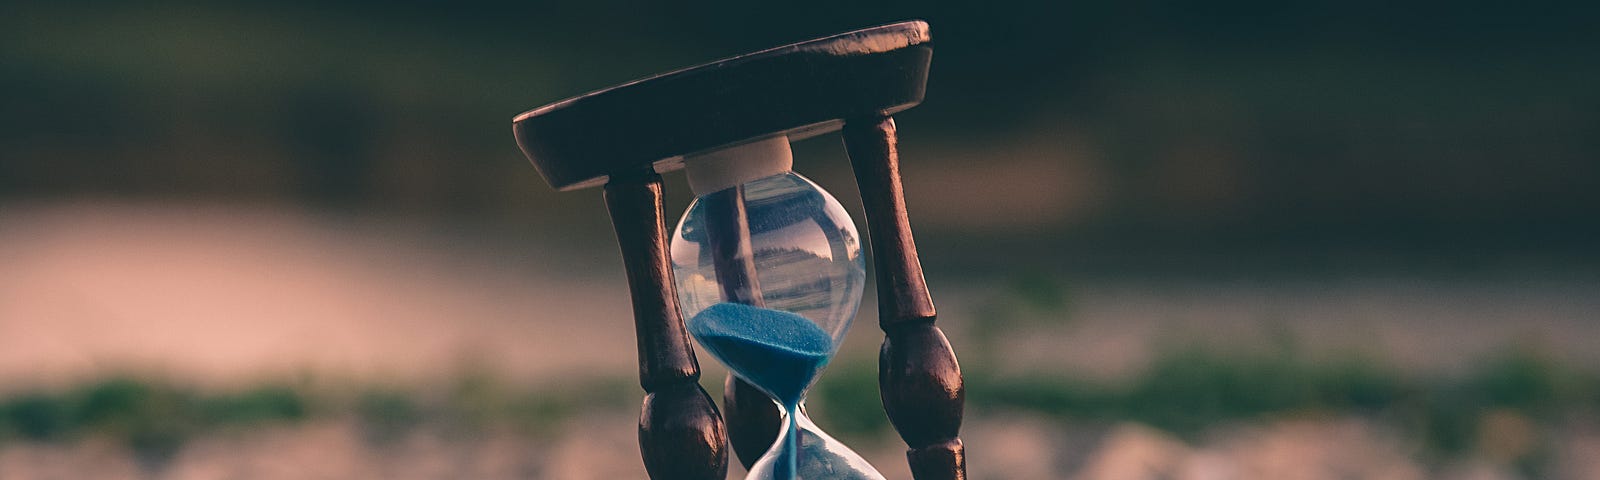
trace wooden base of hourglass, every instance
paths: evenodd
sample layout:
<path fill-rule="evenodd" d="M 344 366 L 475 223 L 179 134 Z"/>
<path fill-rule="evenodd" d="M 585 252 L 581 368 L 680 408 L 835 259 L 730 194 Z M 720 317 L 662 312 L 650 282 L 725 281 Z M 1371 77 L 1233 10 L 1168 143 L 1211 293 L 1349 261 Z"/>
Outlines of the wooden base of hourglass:
<path fill-rule="evenodd" d="M 654 479 L 724 479 L 727 471 L 727 433 L 721 416 L 711 398 L 699 385 L 700 371 L 679 308 L 668 256 L 661 179 L 654 171 L 644 170 L 632 174 L 613 175 L 605 187 L 605 200 L 617 234 L 631 293 L 635 322 L 641 385 L 648 392 L 644 400 L 639 425 L 640 448 L 647 471 Z"/>
<path fill-rule="evenodd" d="M 841 133 L 854 170 L 865 209 L 876 278 L 880 325 L 886 336 L 880 351 L 879 381 L 883 405 L 891 422 L 910 448 L 906 454 L 916 480 L 959 480 L 965 478 L 964 446 L 958 436 L 963 414 L 965 392 L 958 362 L 943 332 L 935 324 L 936 312 L 926 285 L 910 228 L 900 175 L 895 124 L 891 117 L 881 116 L 846 120 Z"/>

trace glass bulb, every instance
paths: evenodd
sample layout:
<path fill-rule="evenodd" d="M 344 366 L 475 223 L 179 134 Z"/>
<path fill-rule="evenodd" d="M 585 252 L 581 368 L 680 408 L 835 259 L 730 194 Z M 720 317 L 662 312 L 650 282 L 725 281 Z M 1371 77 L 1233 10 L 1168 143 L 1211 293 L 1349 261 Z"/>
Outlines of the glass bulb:
<path fill-rule="evenodd" d="M 835 198 L 809 180 L 793 172 L 785 172 L 700 196 L 689 207 L 670 241 L 671 257 L 682 312 L 688 319 L 717 304 L 732 303 L 756 306 L 803 316 L 825 332 L 835 348 L 852 323 L 864 291 L 865 269 L 859 235 L 851 219 Z"/>
<path fill-rule="evenodd" d="M 679 300 L 689 331 L 705 349 L 740 377 L 769 395 L 783 408 L 787 425 L 774 445 L 752 471 L 748 479 L 845 478 L 882 479 L 880 475 L 855 454 L 819 430 L 800 412 L 805 393 L 837 350 L 856 314 L 864 288 L 865 271 L 857 229 L 838 201 L 809 180 L 788 170 L 700 195 L 689 208 L 672 236 L 670 249 Z M 805 472 L 833 472 L 825 476 L 809 475 Z"/>
<path fill-rule="evenodd" d="M 785 471 L 789 466 L 784 464 L 783 456 L 778 448 L 771 449 L 751 467 L 747 480 L 760 479 L 866 480 L 886 480 L 866 460 L 818 428 L 805 414 L 803 410 L 795 414 L 798 428 L 781 432 L 776 444 L 783 445 L 790 440 L 785 436 L 797 436 L 794 449 L 796 461 L 792 469 Z"/>

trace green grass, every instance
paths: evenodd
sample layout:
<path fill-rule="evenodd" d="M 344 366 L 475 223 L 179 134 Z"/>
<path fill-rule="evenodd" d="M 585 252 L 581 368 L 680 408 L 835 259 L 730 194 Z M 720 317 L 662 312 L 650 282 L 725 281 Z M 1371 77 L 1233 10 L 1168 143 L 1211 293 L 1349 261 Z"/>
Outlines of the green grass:
<path fill-rule="evenodd" d="M 1525 474 L 1538 478 L 1545 463 L 1539 460 L 1553 448 L 1547 435 L 1565 422 L 1580 418 L 1593 418 L 1600 409 L 1600 375 L 1562 364 L 1529 349 L 1510 349 L 1476 363 L 1466 374 L 1454 376 L 1421 376 L 1403 373 L 1392 365 L 1359 356 L 1320 361 L 1304 358 L 1290 341 L 1280 348 L 1258 353 L 1226 353 L 1194 349 L 1170 349 L 1152 361 L 1140 375 L 1119 381 L 1096 381 L 1051 371 L 1020 375 L 996 375 L 975 363 L 965 371 L 969 411 L 987 413 L 1028 412 L 1055 419 L 1069 426 L 1089 427 L 1120 422 L 1140 422 L 1193 441 L 1213 426 L 1300 417 L 1361 416 L 1386 425 L 1422 447 L 1421 455 L 1438 459 L 1485 453 L 1485 440 L 1496 434 L 1487 419 L 1508 417 L 1534 425 L 1537 437 L 1527 450 L 1504 453 Z M 850 441 L 877 438 L 887 433 L 888 424 L 879 406 L 875 365 L 860 363 L 834 366 L 811 395 L 813 417 L 825 429 Z"/>
<path fill-rule="evenodd" d="M 1532 423 L 1540 433 L 1529 450 L 1511 453 L 1515 465 L 1535 477 L 1544 463 L 1536 461 L 1553 446 L 1543 436 L 1568 420 L 1593 417 L 1600 406 L 1600 376 L 1561 364 L 1530 350 L 1513 349 L 1478 363 L 1468 374 L 1449 377 L 1421 377 L 1403 374 L 1393 367 L 1362 358 L 1315 362 L 1306 360 L 1288 350 L 1263 354 L 1223 354 L 1194 350 L 1173 351 L 1159 357 L 1142 375 L 1125 382 L 1094 382 L 1068 377 L 1044 375 L 999 378 L 980 371 L 967 371 L 969 408 L 991 411 L 1029 411 L 1077 424 L 1131 421 L 1150 425 L 1191 439 L 1215 425 L 1302 416 L 1357 415 L 1384 423 L 1422 446 L 1424 455 L 1440 458 L 1479 453 L 1487 436 L 1495 435 L 1485 421 L 1494 416 L 1509 416 Z"/>
<path fill-rule="evenodd" d="M 1511 415 L 1537 426 L 1553 427 L 1571 419 L 1594 415 L 1600 406 L 1600 376 L 1556 362 L 1533 351 L 1517 348 L 1480 362 L 1465 375 L 1422 378 L 1370 359 L 1308 360 L 1290 345 L 1262 353 L 1223 353 L 1192 349 L 1172 349 L 1156 358 L 1142 374 L 1120 381 L 1093 381 L 1056 372 L 1001 376 L 972 364 L 966 372 L 970 412 L 1031 412 L 1075 426 L 1137 421 L 1190 439 L 1216 425 L 1302 416 L 1355 415 L 1380 421 L 1417 440 L 1427 455 L 1446 457 L 1470 453 L 1479 448 L 1487 417 Z M 124 375 L 57 391 L 23 392 L 0 398 L 0 442 L 67 442 L 90 436 L 110 437 L 126 444 L 146 464 L 156 466 L 173 456 L 192 436 L 296 423 L 318 418 L 354 418 L 371 445 L 382 447 L 423 426 L 469 432 L 500 427 L 535 436 L 559 435 L 566 420 L 584 412 L 603 411 L 622 419 L 635 415 L 640 392 L 630 378 L 608 378 L 537 388 L 507 384 L 488 374 L 469 373 L 438 388 L 365 387 L 342 390 L 275 384 L 219 393 Z M 885 437 L 890 431 L 879 402 L 876 366 L 869 362 L 845 362 L 833 366 L 811 395 L 809 410 L 823 428 L 850 441 Z M 1551 446 L 1543 442 L 1517 456 L 1526 470 L 1537 474 L 1535 459 Z"/>
<path fill-rule="evenodd" d="M 621 412 L 634 394 L 628 383 L 612 379 L 600 379 L 549 388 L 514 388 L 480 373 L 467 373 L 452 384 L 426 388 L 398 388 L 390 386 L 318 387 L 272 383 L 232 391 L 216 391 L 185 386 L 151 377 L 118 376 L 58 390 L 33 390 L 0 397 L 0 442 L 65 443 L 89 437 L 108 438 L 124 445 L 148 471 L 160 471 L 194 436 L 244 431 L 277 425 L 291 425 L 309 420 L 334 418 L 354 420 L 367 444 L 377 448 L 389 446 L 422 427 L 469 433 L 502 426 L 534 437 L 557 434 L 565 419 L 586 409 L 615 409 Z"/>

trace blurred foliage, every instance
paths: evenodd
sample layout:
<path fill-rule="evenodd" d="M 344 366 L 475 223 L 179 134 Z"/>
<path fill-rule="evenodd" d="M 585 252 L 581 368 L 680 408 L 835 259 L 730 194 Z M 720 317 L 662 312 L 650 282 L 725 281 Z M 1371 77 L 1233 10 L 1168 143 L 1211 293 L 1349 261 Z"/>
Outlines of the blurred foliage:
<path fill-rule="evenodd" d="M 203 395 L 199 392 L 160 382 L 127 377 L 116 377 L 60 392 L 32 392 L 15 395 L 0 402 L 0 438 L 15 438 L 37 441 L 56 441 L 97 434 L 120 438 L 136 448 L 164 449 L 178 443 L 194 431 L 222 428 L 248 427 L 268 423 L 302 420 L 310 414 L 305 395 L 295 389 L 279 385 L 266 385 L 242 391 Z"/>
<path fill-rule="evenodd" d="M 306 398 L 297 390 L 282 385 L 268 385 L 233 394 L 221 394 L 199 398 L 198 412 L 209 424 L 249 426 L 276 421 L 289 421 L 302 419 L 309 415 L 310 407 Z"/>
<path fill-rule="evenodd" d="M 1002 376 L 985 369 L 981 363 L 965 362 L 969 409 L 989 413 L 1020 411 L 1037 413 L 1082 426 L 1101 425 L 1129 421 L 1147 424 L 1193 440 L 1221 425 L 1305 416 L 1358 415 L 1386 424 L 1416 441 L 1428 457 L 1449 458 L 1472 454 L 1502 460 L 1537 479 L 1553 447 L 1546 437 L 1552 429 L 1600 414 L 1600 374 L 1559 363 L 1530 348 L 1510 348 L 1457 376 L 1423 377 L 1403 374 L 1400 368 L 1363 356 L 1307 359 L 1291 341 L 1277 347 L 1263 352 L 1223 352 L 1184 347 L 1166 349 L 1139 375 L 1120 381 L 1095 381 L 1044 370 L 1024 376 Z M 860 362 L 833 366 L 809 397 L 813 418 L 828 432 L 859 440 L 881 438 L 890 428 L 880 409 L 875 365 Z"/>
<path fill-rule="evenodd" d="M 1257 354 L 1178 350 L 1163 354 L 1141 375 L 1125 383 L 1109 384 L 1043 375 L 1018 378 L 993 377 L 981 371 L 967 371 L 972 407 L 993 410 L 1020 409 L 1080 422 L 1138 421 L 1192 438 L 1219 424 L 1300 415 L 1358 414 L 1386 422 L 1412 435 L 1434 455 L 1449 456 L 1489 448 L 1495 434 L 1485 419 L 1510 418 L 1547 428 L 1600 413 L 1600 375 L 1559 364 L 1530 350 L 1512 349 L 1500 356 L 1483 361 L 1466 375 L 1446 378 L 1416 378 L 1399 373 L 1398 369 L 1362 357 L 1313 361 L 1296 354 L 1292 348 Z M 1526 469 L 1542 464 L 1527 456 L 1541 453 L 1532 449 L 1519 458 Z"/>
<path fill-rule="evenodd" d="M 1219 425 L 1303 416 L 1358 415 L 1379 421 L 1416 440 L 1426 454 L 1443 458 L 1472 454 L 1501 458 L 1535 476 L 1551 448 L 1542 433 L 1571 421 L 1600 415 L 1600 375 L 1558 363 L 1529 348 L 1509 349 L 1460 375 L 1424 378 L 1400 373 L 1399 368 L 1366 358 L 1307 359 L 1289 342 L 1281 348 L 1255 353 L 1176 348 L 1157 356 L 1140 375 L 1120 381 L 1092 381 L 1058 372 L 1040 371 L 1027 375 L 998 375 L 975 364 L 966 369 L 969 408 L 976 412 L 1027 411 L 1078 425 L 1105 425 L 1127 421 L 1147 424 L 1192 439 Z M 158 469 L 193 436 L 325 418 L 354 418 L 369 443 L 380 447 L 404 440 L 413 431 L 425 427 L 470 437 L 486 430 L 505 429 L 533 436 L 558 435 L 579 413 L 599 411 L 618 416 L 632 415 L 639 395 L 633 382 L 622 379 L 596 379 L 538 388 L 513 386 L 483 372 L 468 372 L 452 384 L 431 388 L 364 387 L 350 395 L 336 389 L 271 384 L 233 392 L 212 392 L 123 376 L 56 392 L 38 391 L 0 397 L 0 441 L 63 442 L 94 435 L 115 438 L 134 451 L 149 468 Z M 826 431 L 851 441 L 882 439 L 891 431 L 880 407 L 876 366 L 868 361 L 835 364 L 811 393 L 807 410 Z"/>
<path fill-rule="evenodd" d="M 881 398 L 878 385 L 877 365 L 869 362 L 848 362 L 830 366 L 816 386 L 807 394 L 807 413 L 822 429 L 832 435 L 847 438 L 873 437 L 888 431 L 890 424 L 881 407 Z"/>
<path fill-rule="evenodd" d="M 357 422 L 370 444 L 385 445 L 404 438 L 410 432 L 426 424 L 441 424 L 456 429 L 476 430 L 503 425 L 528 434 L 551 434 L 573 413 L 589 409 L 620 409 L 633 398 L 631 382 L 601 379 L 546 388 L 514 388 L 484 374 L 471 373 L 452 388 L 433 389 L 382 387 L 360 388 L 351 393 L 342 388 L 267 384 L 237 391 L 211 391 L 158 380 L 121 376 L 59 391 L 31 391 L 0 397 L 0 441 L 59 442 L 90 436 L 114 437 L 137 451 L 156 453 L 177 449 L 188 437 L 201 433 L 244 430 L 277 424 L 292 424 L 317 418 L 348 417 Z"/>
<path fill-rule="evenodd" d="M 372 390 L 362 394 L 357 401 L 355 409 L 357 418 L 362 428 L 363 435 L 370 445 L 388 445 L 403 438 L 422 421 L 422 414 L 415 402 L 414 396 L 391 390 Z"/>
<path fill-rule="evenodd" d="M 981 355 L 1001 354 L 1005 350 L 994 345 L 1002 332 L 1013 331 L 1031 324 L 1047 322 L 1054 323 L 1066 323 L 1072 320 L 1072 303 L 1071 292 L 1064 281 L 1056 275 L 1038 270 L 1026 270 L 1003 277 L 1002 281 L 996 282 L 999 286 L 974 307 L 968 318 L 983 319 L 981 326 L 976 325 L 964 332 L 967 337 L 979 345 L 963 359 L 968 363 L 992 360 Z"/>
<path fill-rule="evenodd" d="M 5 412 L 4 423 L 7 428 L 7 432 L 29 440 L 56 440 L 62 438 L 73 421 L 73 413 L 65 403 L 51 396 L 40 394 L 27 394 L 10 399 L 0 406 L 0 411 Z"/>

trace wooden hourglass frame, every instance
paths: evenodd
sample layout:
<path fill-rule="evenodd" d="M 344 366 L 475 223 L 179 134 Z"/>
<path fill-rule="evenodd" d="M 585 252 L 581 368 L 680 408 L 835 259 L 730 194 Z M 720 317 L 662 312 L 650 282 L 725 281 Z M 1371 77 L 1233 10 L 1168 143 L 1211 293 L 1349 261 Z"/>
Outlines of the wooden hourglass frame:
<path fill-rule="evenodd" d="M 652 77 L 543 106 L 515 117 L 514 132 L 520 147 L 551 186 L 565 191 L 602 185 L 625 265 L 634 311 L 641 384 L 646 392 L 638 428 L 645 469 L 656 479 L 722 479 L 726 476 L 729 443 L 747 469 L 773 442 L 779 431 L 779 409 L 758 389 L 731 375 L 726 379 L 723 416 L 699 383 L 699 366 L 679 308 L 669 258 L 660 173 L 681 168 L 684 156 L 780 134 L 793 140 L 840 130 L 864 204 L 876 275 L 880 325 L 886 336 L 880 352 L 880 390 L 888 418 L 908 445 L 907 456 L 915 479 L 965 479 L 964 448 L 959 437 L 965 393 L 957 360 L 944 334 L 935 324 L 935 310 L 921 271 L 904 201 L 893 114 L 921 103 L 932 52 L 928 24 L 916 20 L 855 31 L 757 52 Z"/>

